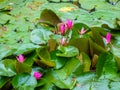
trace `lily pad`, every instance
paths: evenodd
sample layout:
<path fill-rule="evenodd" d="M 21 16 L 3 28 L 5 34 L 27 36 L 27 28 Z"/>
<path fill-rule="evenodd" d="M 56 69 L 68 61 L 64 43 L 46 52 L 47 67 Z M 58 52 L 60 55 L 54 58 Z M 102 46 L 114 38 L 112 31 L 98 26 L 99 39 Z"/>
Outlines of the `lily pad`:
<path fill-rule="evenodd" d="M 65 46 L 59 46 L 58 48 L 59 52 L 55 54 L 58 56 L 63 57 L 73 57 L 79 54 L 79 53 L 78 49 L 73 46 L 63 47 Z"/>

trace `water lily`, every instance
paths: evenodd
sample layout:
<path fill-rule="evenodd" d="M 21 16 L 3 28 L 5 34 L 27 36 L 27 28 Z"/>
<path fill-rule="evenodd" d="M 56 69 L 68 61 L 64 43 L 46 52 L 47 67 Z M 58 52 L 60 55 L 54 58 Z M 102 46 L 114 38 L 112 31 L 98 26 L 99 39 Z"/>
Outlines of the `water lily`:
<path fill-rule="evenodd" d="M 82 27 L 81 31 L 79 32 L 82 36 L 87 30 L 84 29 L 84 27 Z"/>
<path fill-rule="evenodd" d="M 58 25 L 58 29 L 60 34 L 63 35 L 68 31 L 66 30 L 70 30 L 73 26 L 73 24 L 72 20 L 69 20 L 69 19 L 65 22 L 59 23 Z"/>
<path fill-rule="evenodd" d="M 34 72 L 34 76 L 37 80 L 41 78 L 42 76 L 42 74 L 40 72 L 36 71 Z"/>
<path fill-rule="evenodd" d="M 71 29 L 73 27 L 73 23 L 72 20 L 67 19 L 69 20 L 66 21 L 67 29 Z"/>
<path fill-rule="evenodd" d="M 25 60 L 24 56 L 21 54 L 15 58 L 19 61 L 17 62 L 23 63 Z"/>
<path fill-rule="evenodd" d="M 60 26 L 59 30 L 60 28 L 60 32 L 63 36 L 65 34 L 66 30 L 66 26 L 63 22 L 62 24 L 61 22 Z"/>
<path fill-rule="evenodd" d="M 107 33 L 106 36 L 106 44 L 110 43 L 111 39 L 111 33 Z"/>

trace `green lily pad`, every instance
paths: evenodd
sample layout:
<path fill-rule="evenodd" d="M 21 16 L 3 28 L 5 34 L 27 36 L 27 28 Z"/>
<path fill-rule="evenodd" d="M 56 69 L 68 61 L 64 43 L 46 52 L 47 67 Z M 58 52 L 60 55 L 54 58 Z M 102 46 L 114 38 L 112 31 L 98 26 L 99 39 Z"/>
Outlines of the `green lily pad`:
<path fill-rule="evenodd" d="M 28 74 L 19 74 L 17 75 L 13 78 L 12 83 L 13 87 L 19 90 L 22 90 L 20 89 L 25 90 L 31 90 L 35 89 L 35 88 L 37 84 L 37 83 L 36 79 L 32 76 L 31 76 Z"/>
<path fill-rule="evenodd" d="M 15 65 L 15 61 L 14 60 L 6 59 L 1 61 L 0 62 L 0 76 L 8 76 L 9 77 L 17 75 L 16 74 Z"/>
<path fill-rule="evenodd" d="M 36 29 L 31 32 L 31 38 L 30 38 L 33 43 L 38 44 L 46 44 L 50 38 L 50 35 L 54 34 L 50 31 L 48 30 L 43 29 L 45 28 L 39 28 L 41 29 Z"/>
<path fill-rule="evenodd" d="M 108 53 L 103 53 L 99 56 L 98 61 L 96 69 L 96 72 L 99 78 L 101 75 L 102 75 L 106 77 L 107 78 L 111 78 L 111 79 L 115 77 L 116 77 L 118 69 L 117 68 L 117 64 L 115 60 L 115 59 L 112 54 Z"/>
<path fill-rule="evenodd" d="M 65 47 L 63 46 L 59 46 L 58 48 L 59 52 L 55 54 L 58 56 L 63 57 L 73 57 L 79 54 L 79 53 L 78 49 L 73 46 L 69 46 Z"/>

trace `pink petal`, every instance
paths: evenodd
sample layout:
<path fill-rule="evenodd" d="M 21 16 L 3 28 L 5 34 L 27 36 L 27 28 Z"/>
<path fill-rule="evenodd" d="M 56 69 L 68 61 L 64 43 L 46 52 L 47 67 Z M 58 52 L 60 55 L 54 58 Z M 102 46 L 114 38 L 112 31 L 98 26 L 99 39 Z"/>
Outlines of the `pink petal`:
<path fill-rule="evenodd" d="M 106 44 L 110 43 L 111 39 L 111 33 L 107 33 L 106 38 Z"/>
<path fill-rule="evenodd" d="M 66 29 L 65 24 L 61 24 L 60 27 L 60 33 L 63 34 L 65 33 Z"/>
<path fill-rule="evenodd" d="M 34 76 L 37 80 L 41 78 L 42 76 L 43 75 L 39 72 L 35 71 L 34 74 Z"/>
<path fill-rule="evenodd" d="M 15 58 L 19 61 L 17 62 L 23 63 L 24 61 L 25 60 L 23 55 L 21 54 Z"/>
<path fill-rule="evenodd" d="M 69 18 L 66 22 L 67 28 L 70 29 L 73 27 L 73 23 L 71 19 L 70 21 Z"/>
<path fill-rule="evenodd" d="M 83 29 L 85 28 L 83 26 L 80 32 L 81 36 L 82 35 L 88 30 Z"/>
<path fill-rule="evenodd" d="M 63 45 L 66 43 L 66 38 L 63 37 L 60 41 L 60 44 Z"/>

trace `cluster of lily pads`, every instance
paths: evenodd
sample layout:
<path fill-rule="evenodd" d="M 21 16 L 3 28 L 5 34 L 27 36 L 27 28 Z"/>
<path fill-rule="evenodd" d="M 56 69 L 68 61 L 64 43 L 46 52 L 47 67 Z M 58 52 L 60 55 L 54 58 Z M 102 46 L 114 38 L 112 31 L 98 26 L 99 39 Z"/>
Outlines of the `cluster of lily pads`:
<path fill-rule="evenodd" d="M 74 20 L 66 19 L 66 21 L 62 21 L 53 11 L 46 9 L 41 12 L 40 22 L 38 23 L 38 27 L 34 29 L 31 33 L 30 39 L 33 44 L 37 45 L 36 49 L 32 50 L 22 53 L 19 55 L 11 55 L 4 58 L 0 61 L 0 88 L 6 90 L 4 89 L 26 90 L 61 90 L 65 89 L 72 90 L 96 90 L 96 88 L 101 89 L 102 89 L 102 87 L 106 88 L 106 90 L 110 90 L 110 87 L 106 86 L 108 85 L 112 87 L 111 81 L 115 81 L 119 82 L 118 76 L 119 76 L 118 72 L 119 68 L 119 57 L 115 56 L 112 50 L 114 46 L 112 43 L 113 35 L 108 29 L 100 27 L 88 27 L 88 26 L 84 24 L 79 22 L 75 23 Z M 94 87 L 96 86 L 95 82 L 96 83 L 101 87 Z M 48 14 L 51 14 L 51 17 L 47 17 Z M 106 82 L 104 86 L 101 82 Z"/>

